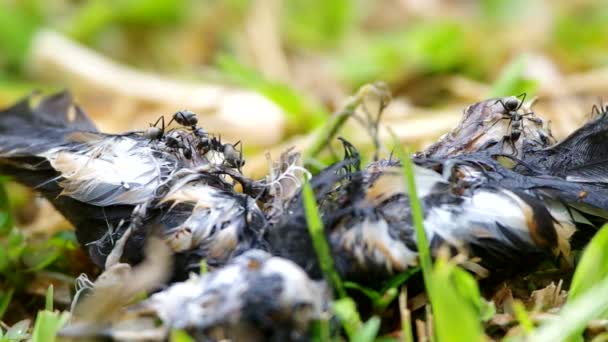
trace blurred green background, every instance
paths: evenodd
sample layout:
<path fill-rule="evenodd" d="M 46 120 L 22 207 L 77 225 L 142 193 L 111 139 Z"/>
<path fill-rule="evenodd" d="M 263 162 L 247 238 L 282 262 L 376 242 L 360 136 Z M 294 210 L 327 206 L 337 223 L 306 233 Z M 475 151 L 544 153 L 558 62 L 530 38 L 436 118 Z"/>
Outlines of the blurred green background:
<path fill-rule="evenodd" d="M 515 95 L 525 91 L 552 104 L 548 111 L 558 137 L 569 131 L 597 98 L 608 93 L 608 24 L 607 1 L 554 1 L 494 0 L 472 1 L 425 0 L 229 0 L 225 1 L 201 0 L 104 0 L 82 1 L 54 0 L 0 0 L 0 104 L 6 105 L 36 88 L 45 90 L 69 88 L 104 131 L 121 131 L 137 128 L 183 106 L 205 115 L 204 124 L 210 131 L 219 132 L 232 140 L 244 140 L 248 156 L 272 147 L 303 144 L 292 139 L 318 126 L 363 84 L 380 80 L 388 83 L 398 106 L 386 118 L 402 141 L 418 145 L 430 142 L 457 122 L 458 116 L 442 117 L 448 111 L 457 115 L 468 104 L 490 96 Z M 258 175 L 262 158 L 248 165 Z M 563 103 L 565 97 L 586 100 L 581 104 Z M 251 132 L 252 125 L 261 125 L 259 131 Z M 437 125 L 429 116 L 444 123 Z M 564 122 L 562 116 L 573 116 Z"/>
<path fill-rule="evenodd" d="M 534 1 L 512 0 L 458 1 L 424 0 L 333 0 L 253 0 L 202 1 L 186 0 L 99 0 L 95 1 L 41 0 L 1 0 L 0 5 L 0 101 L 6 102 L 34 87 L 71 87 L 75 85 L 59 77 L 48 77 L 43 70 L 36 70 L 37 33 L 48 28 L 118 63 L 158 74 L 196 82 L 230 84 L 255 90 L 278 103 L 288 116 L 291 131 L 300 131 L 318 123 L 322 117 L 361 85 L 376 80 L 388 81 L 396 95 L 405 94 L 413 103 L 429 106 L 448 102 L 459 96 L 445 81 L 446 76 L 460 76 L 472 81 L 492 84 L 508 64 L 523 54 L 530 54 L 550 72 L 573 73 L 604 67 L 608 61 L 607 27 L 608 9 L 606 1 Z M 57 59 L 72 59 L 59 47 L 52 52 Z"/>
<path fill-rule="evenodd" d="M 493 0 L 478 1 L 364 0 L 354 1 L 288 0 L 247 1 L 243 0 L 211 1 L 176 0 L 73 1 L 61 0 L 1 0 L 0 5 L 0 69 L 6 87 L 20 85 L 25 81 L 36 82 L 26 71 L 28 55 L 35 33 L 41 29 L 53 29 L 117 61 L 143 69 L 199 80 L 217 76 L 214 71 L 224 74 L 236 72 L 224 58 L 259 73 L 270 81 L 280 81 L 294 72 L 292 65 L 302 59 L 329 63 L 332 75 L 347 92 L 370 80 L 383 79 L 404 87 L 417 78 L 448 74 L 460 74 L 479 80 L 490 81 L 505 62 L 523 52 L 534 51 L 545 54 L 567 72 L 604 66 L 608 60 L 606 45 L 608 9 L 604 1 L 553 1 Z M 273 65 L 277 69 L 288 66 L 287 76 L 276 70 L 267 71 L 261 66 L 265 63 L 254 51 L 256 44 L 279 49 L 286 65 Z M 266 38 L 255 42 L 253 30 L 271 31 Z"/>

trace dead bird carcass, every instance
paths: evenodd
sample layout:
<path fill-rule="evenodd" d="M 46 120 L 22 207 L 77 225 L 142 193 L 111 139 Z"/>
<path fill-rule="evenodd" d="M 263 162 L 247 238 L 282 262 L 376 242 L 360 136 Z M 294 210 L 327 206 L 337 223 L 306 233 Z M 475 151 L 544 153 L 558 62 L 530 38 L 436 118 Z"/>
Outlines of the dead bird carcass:
<path fill-rule="evenodd" d="M 306 171 L 297 165 L 296 158 L 286 158 L 270 179 L 255 181 L 241 175 L 242 155 L 233 153 L 234 146 L 219 141 L 197 126 L 191 115 L 178 115 L 181 128 L 151 127 L 144 131 L 114 135 L 100 133 L 65 92 L 44 99 L 33 109 L 27 99 L 0 114 L 0 171 L 40 191 L 76 226 L 78 239 L 98 266 L 110 266 L 118 262 L 137 264 L 142 260 L 142 249 L 149 236 L 160 235 L 176 255 L 173 280 L 188 278 L 189 272 L 198 270 L 202 258 L 220 274 L 247 257 L 233 258 L 252 250 L 262 250 L 284 262 L 297 273 L 300 267 L 307 274 L 302 283 L 323 279 L 308 232 L 299 188 Z M 485 100 L 466 109 L 461 124 L 437 143 L 414 157 L 418 193 L 424 209 L 425 227 L 433 251 L 446 244 L 480 258 L 480 267 L 471 268 L 485 275 L 518 268 L 544 256 L 569 256 L 571 235 L 581 228 L 592 230 L 607 219 L 608 189 L 605 183 L 605 143 L 600 138 L 606 131 L 608 119 L 604 113 L 556 145 L 546 123 L 532 114 L 519 118 L 527 123 L 515 128 L 505 117 L 513 117 L 514 98 Z M 374 286 L 393 275 L 417 264 L 417 253 L 408 196 L 398 160 L 380 160 L 363 167 L 356 148 L 345 141 L 345 159 L 310 178 L 339 275 Z M 217 326 L 240 327 L 214 320 L 201 325 L 196 311 L 183 327 L 206 334 Z M 180 302 L 179 283 L 152 298 L 166 298 L 163 303 Z M 222 291 L 211 291 L 208 300 L 220 302 L 239 284 L 222 283 Z M 318 316 L 308 315 L 304 323 L 297 323 L 286 336 L 306 336 L 307 324 Z M 259 322 L 243 319 L 265 336 L 268 328 Z M 253 291 L 284 314 L 283 307 L 261 292 Z M 301 290 L 288 303 L 310 303 Z M 235 310 L 240 318 L 252 303 L 243 301 Z M 291 191 L 278 191 L 281 177 L 291 183 Z M 195 281 L 201 284 L 211 284 L 214 272 Z M 155 305 L 152 310 L 161 318 L 171 316 Z M 177 325 L 173 319 L 162 319 L 168 326 Z M 244 192 L 235 191 L 234 182 L 240 183 Z M 582 152 L 575 157 L 570 155 L 572 150 Z"/>
<path fill-rule="evenodd" d="M 64 92 L 45 98 L 35 107 L 31 106 L 29 97 L 0 114 L 0 171 L 39 191 L 75 226 L 78 240 L 87 250 L 92 259 L 98 266 L 103 267 L 115 244 L 129 230 L 126 246 L 118 255 L 123 262 L 136 263 L 141 260 L 144 242 L 149 234 L 161 234 L 177 254 L 178 266 L 174 273 L 186 278 L 191 266 L 198 265 L 201 257 L 205 257 L 211 265 L 225 263 L 245 239 L 256 236 L 255 230 L 264 225 L 265 217 L 252 196 L 234 191 L 233 180 L 248 182 L 242 187 L 254 195 L 259 189 L 236 169 L 242 165 L 232 154 L 228 159 L 224 154 L 227 144 L 196 127 L 180 127 L 165 131 L 164 127 L 150 135 L 150 129 L 140 132 L 129 132 L 117 135 L 100 133 L 80 108 L 72 102 L 71 96 Z"/>

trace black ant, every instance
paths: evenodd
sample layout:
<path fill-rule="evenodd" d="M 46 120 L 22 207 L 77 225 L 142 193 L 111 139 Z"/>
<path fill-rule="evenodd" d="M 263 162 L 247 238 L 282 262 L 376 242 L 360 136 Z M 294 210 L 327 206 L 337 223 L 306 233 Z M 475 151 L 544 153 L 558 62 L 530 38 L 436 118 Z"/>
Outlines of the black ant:
<path fill-rule="evenodd" d="M 503 107 L 506 113 L 502 113 L 502 118 L 498 119 L 491 127 L 499 121 L 501 120 L 508 119 L 510 127 L 510 134 L 504 136 L 503 141 L 508 139 L 511 143 L 514 153 L 517 154 L 515 144 L 519 139 L 524 129 L 524 124 L 523 119 L 526 117 L 534 114 L 534 112 L 530 112 L 522 114 L 518 113 L 519 109 L 523 106 L 526 96 L 526 92 L 516 97 L 511 97 L 504 101 L 502 99 L 498 99 L 495 103 L 500 103 Z M 538 118 L 527 118 L 538 124 L 542 123 Z"/>
<path fill-rule="evenodd" d="M 179 136 L 180 140 L 178 140 L 178 138 L 171 136 L 166 136 L 165 139 L 165 146 L 176 150 L 181 150 L 183 154 L 186 159 L 191 159 L 192 157 L 192 153 L 191 144 L 189 140 L 188 142 L 188 147 L 183 141 L 183 137 Z"/>
<path fill-rule="evenodd" d="M 220 136 L 219 138 L 213 137 L 211 139 L 201 140 L 198 147 L 203 149 L 207 152 L 212 150 L 218 152 L 222 153 L 223 157 L 223 164 L 224 164 L 231 168 L 236 168 L 240 173 L 241 167 L 245 165 L 245 161 L 243 158 L 241 140 L 234 144 L 227 143 L 223 144 Z M 236 148 L 241 145 L 240 149 Z"/>
<path fill-rule="evenodd" d="M 187 110 L 180 110 L 175 113 L 169 123 L 170 124 L 174 121 L 181 125 L 186 127 L 190 127 L 194 136 L 199 138 L 199 149 L 202 148 L 208 139 L 208 132 L 204 129 L 200 127 L 197 127 L 198 120 L 197 116 L 194 112 Z"/>
<path fill-rule="evenodd" d="M 240 173 L 241 166 L 244 166 L 245 162 L 242 155 L 242 147 L 238 150 L 235 148 L 242 143 L 239 141 L 233 145 L 228 143 L 222 145 L 222 152 L 224 156 L 224 162 L 230 167 L 238 169 Z"/>
<path fill-rule="evenodd" d="M 163 138 L 165 131 L 165 123 L 164 116 L 161 116 L 154 124 L 150 124 L 150 127 L 145 130 L 142 132 L 142 136 L 150 140 L 151 141 L 157 140 L 161 140 Z M 159 122 L 161 123 L 161 127 L 157 127 L 157 126 Z"/>
<path fill-rule="evenodd" d="M 181 110 L 174 113 L 173 117 L 169 123 L 169 125 L 174 121 L 183 126 L 188 126 L 192 128 L 192 130 L 197 130 L 196 126 L 198 122 L 198 120 L 197 116 L 194 112 L 187 110 Z"/>
<path fill-rule="evenodd" d="M 205 153 L 212 150 L 223 154 L 223 163 L 232 168 L 236 168 L 240 171 L 245 162 L 242 156 L 242 148 L 237 150 L 238 145 L 241 145 L 241 140 L 234 144 L 227 143 L 222 145 L 221 138 L 214 137 L 210 139 L 207 131 L 202 128 L 197 127 L 198 121 L 196 114 L 188 110 L 180 110 L 175 113 L 169 124 L 169 125 L 174 121 L 183 126 L 190 127 L 194 136 L 198 138 L 197 149 L 201 150 Z M 172 137 L 166 137 L 166 145 L 171 148 L 182 149 L 186 158 L 190 159 L 192 155 L 191 149 L 187 148 L 183 143 Z"/>

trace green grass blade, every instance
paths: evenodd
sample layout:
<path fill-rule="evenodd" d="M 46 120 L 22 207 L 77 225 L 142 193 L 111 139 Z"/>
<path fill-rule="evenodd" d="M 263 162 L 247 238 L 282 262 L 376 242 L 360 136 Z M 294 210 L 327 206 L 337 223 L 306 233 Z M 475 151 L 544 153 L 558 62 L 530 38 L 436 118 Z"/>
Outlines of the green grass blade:
<path fill-rule="evenodd" d="M 521 301 L 515 301 L 513 304 L 514 313 L 519 323 L 523 330 L 526 334 L 530 334 L 534 329 L 534 325 L 531 320 L 525 307 Z"/>
<path fill-rule="evenodd" d="M 574 273 L 569 292 L 568 298 L 568 302 L 565 307 L 566 308 L 570 306 L 580 298 L 584 296 L 595 286 L 600 284 L 608 279 L 608 266 L 605 261 L 608 260 L 608 225 L 604 225 L 586 247 Z M 581 326 L 569 335 L 571 339 L 575 339 L 576 336 L 581 334 L 584 329 L 584 323 Z M 604 310 L 592 318 L 605 318 L 608 311 L 605 307 Z"/>
<path fill-rule="evenodd" d="M 332 341 L 331 336 L 331 331 L 329 319 L 329 315 L 323 314 L 317 321 L 313 322 L 311 329 L 311 340 L 314 342 L 328 342 Z"/>
<path fill-rule="evenodd" d="M 36 318 L 36 322 L 32 334 L 32 342 L 51 342 L 55 341 L 57 333 L 62 326 L 68 321 L 69 315 L 67 312 L 61 313 L 44 310 L 39 312 Z"/>
<path fill-rule="evenodd" d="M 45 299 L 45 310 L 52 311 L 53 311 L 54 293 L 54 288 L 52 284 L 48 287 Z"/>
<path fill-rule="evenodd" d="M 479 311 L 470 295 L 475 290 L 466 289 L 472 283 L 462 280 L 468 277 L 472 279 L 471 275 L 444 260 L 438 259 L 435 264 L 435 267 L 433 271 L 431 283 L 427 285 L 431 288 L 430 297 L 432 306 L 434 323 L 434 330 L 438 341 L 444 342 L 477 341 L 482 341 L 484 338 Z M 476 288 L 478 286 L 473 280 L 473 284 Z M 479 301 L 478 297 L 475 301 Z"/>
<path fill-rule="evenodd" d="M 412 267 L 403 272 L 400 273 L 390 278 L 383 287 L 380 292 L 385 292 L 391 288 L 399 288 L 403 284 L 407 282 L 412 276 L 420 271 L 420 267 Z"/>
<path fill-rule="evenodd" d="M 321 269 L 334 288 L 335 288 L 341 298 L 346 297 L 346 293 L 340 277 L 335 269 L 333 259 L 329 245 L 326 239 L 323 225 L 317 206 L 314 194 L 309 182 L 305 182 L 303 189 L 303 197 L 306 216 L 309 231 L 313 244 Z"/>
<path fill-rule="evenodd" d="M 399 293 L 398 289 L 396 288 L 390 288 L 384 292 L 380 298 L 373 303 L 376 310 L 380 312 L 382 311 L 392 303 L 397 297 Z"/>
<path fill-rule="evenodd" d="M 381 321 L 379 317 L 374 316 L 369 319 L 366 323 L 362 325 L 355 335 L 351 338 L 351 342 L 373 342 L 375 339 L 380 329 Z"/>
<path fill-rule="evenodd" d="M 183 330 L 172 330 L 170 338 L 170 342 L 194 342 L 195 340 Z"/>
<path fill-rule="evenodd" d="M 433 270 L 432 261 L 427 238 L 423 225 L 423 212 L 416 190 L 414 167 L 408 153 L 402 149 L 394 134 L 395 150 L 403 166 L 404 177 L 406 181 L 416 236 L 416 242 L 418 250 L 420 263 L 427 292 L 431 301 L 434 319 L 435 332 L 439 341 L 480 341 L 484 338 L 479 311 L 480 303 L 480 297 L 477 285 L 471 275 L 443 261 L 437 263 Z M 457 321 L 453 317 L 458 317 Z"/>
<path fill-rule="evenodd" d="M 357 312 L 356 304 L 352 298 L 348 297 L 344 297 L 333 302 L 332 305 L 332 309 L 335 314 L 341 322 L 344 329 L 349 337 L 353 338 L 362 326 L 360 316 L 358 310 Z"/>
<path fill-rule="evenodd" d="M 202 258 L 199 264 L 199 273 L 200 275 L 204 275 L 204 274 L 208 273 L 208 265 L 205 258 Z"/>
<path fill-rule="evenodd" d="M 431 280 L 432 262 L 428 243 L 426 233 L 423 226 L 424 221 L 422 208 L 416 190 L 415 178 L 414 173 L 414 169 L 408 152 L 404 151 L 396 136 L 391 132 L 393 136 L 393 140 L 395 147 L 395 151 L 403 166 L 402 170 L 408 190 L 408 194 L 412 211 L 413 223 L 415 229 L 416 243 L 419 255 L 419 260 L 421 267 L 426 288 L 429 290 L 428 285 Z"/>
<path fill-rule="evenodd" d="M 15 290 L 14 287 L 11 287 L 7 290 L 3 289 L 0 293 L 0 320 L 1 320 L 6 312 L 11 301 Z"/>
<path fill-rule="evenodd" d="M 588 290 L 599 283 L 608 276 L 608 244 L 608 225 L 604 225 L 587 246 L 584 251 L 573 276 L 568 296 L 569 300 L 573 300 L 585 293 Z"/>
<path fill-rule="evenodd" d="M 308 181 L 303 185 L 303 198 L 306 217 L 309 232 L 321 269 L 325 276 L 335 289 L 341 299 L 334 301 L 333 306 L 334 311 L 341 321 L 348 335 L 352 337 L 361 325 L 361 320 L 354 301 L 347 295 L 343 284 L 338 273 L 335 268 L 333 259 L 329 245 L 326 239 L 323 224 L 317 206 L 314 193 Z"/>
<path fill-rule="evenodd" d="M 346 289 L 353 289 L 358 291 L 362 293 L 372 301 L 374 302 L 378 301 L 382 297 L 382 293 L 375 290 L 350 281 L 345 281 L 343 284 Z"/>
<path fill-rule="evenodd" d="M 352 116 L 361 102 L 361 98 L 358 96 L 354 96 L 348 100 L 348 101 L 340 111 L 333 115 L 322 125 L 315 130 L 314 134 L 315 138 L 310 146 L 303 154 L 303 160 L 308 164 L 312 159 L 316 159 L 320 153 L 337 133 L 340 128 L 344 125 L 348 118 Z"/>

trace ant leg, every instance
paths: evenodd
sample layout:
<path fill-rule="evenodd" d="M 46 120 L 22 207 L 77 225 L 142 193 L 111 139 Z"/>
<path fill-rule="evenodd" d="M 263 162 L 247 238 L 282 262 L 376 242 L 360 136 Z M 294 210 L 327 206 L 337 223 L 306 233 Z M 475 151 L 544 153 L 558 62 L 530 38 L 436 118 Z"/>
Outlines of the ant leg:
<path fill-rule="evenodd" d="M 168 122 L 166 126 L 167 126 L 167 127 L 171 125 L 171 123 L 175 120 L 175 116 L 172 116 L 171 120 Z"/>
<path fill-rule="evenodd" d="M 492 125 L 487 128 L 488 130 L 493 127 L 499 122 L 502 120 L 509 119 L 511 119 L 511 116 L 507 114 L 502 114 L 504 115 L 500 118 L 496 120 L 492 123 Z"/>
<path fill-rule="evenodd" d="M 522 125 L 522 130 L 523 132 L 531 137 L 531 140 L 537 143 L 542 145 L 546 143 L 546 138 L 547 137 L 543 138 L 544 134 L 542 131 L 538 131 L 536 137 L 534 137 L 534 133 L 531 129 L 526 126 L 523 126 L 523 122 Z"/>
<path fill-rule="evenodd" d="M 513 131 L 512 123 L 513 119 L 511 118 L 510 118 L 508 123 L 508 127 L 507 132 L 508 134 L 504 136 L 504 139 L 508 139 L 511 144 L 512 152 L 516 151 L 515 150 L 515 145 L 513 140 L 511 136 L 512 136 L 512 129 Z M 504 144 L 504 141 L 503 142 Z"/>
<path fill-rule="evenodd" d="M 510 138 L 506 135 L 505 134 L 501 140 L 501 144 L 500 149 L 501 153 L 505 153 L 503 152 L 504 150 L 504 145 L 506 140 Z"/>
<path fill-rule="evenodd" d="M 528 94 L 524 92 L 524 93 L 521 94 L 516 97 L 519 99 L 520 99 L 520 103 L 518 107 L 517 106 L 516 111 L 520 109 L 524 103 L 527 95 Z"/>
<path fill-rule="evenodd" d="M 158 118 L 154 124 L 150 123 L 149 122 L 149 127 L 156 127 L 156 126 L 159 122 L 162 116 Z"/>
<path fill-rule="evenodd" d="M 499 122 L 502 120 L 508 119 L 512 118 L 509 115 L 505 114 L 504 114 L 502 118 L 497 119 L 488 127 L 484 130 L 484 133 L 486 133 L 492 128 Z"/>
<path fill-rule="evenodd" d="M 505 110 L 506 108 L 506 107 L 503 101 L 501 100 L 503 99 L 498 99 L 494 104 L 500 103 L 503 107 Z"/>
<path fill-rule="evenodd" d="M 514 156 L 518 156 L 519 151 L 518 150 L 515 145 L 515 141 L 514 143 L 513 139 L 509 139 L 509 140 L 511 143 L 512 153 L 513 151 L 512 155 Z"/>
<path fill-rule="evenodd" d="M 598 118 L 600 114 L 600 110 L 596 104 L 594 104 L 591 111 L 592 116 L 597 116 Z"/>
<path fill-rule="evenodd" d="M 503 137 L 501 143 L 501 152 L 505 154 L 505 155 L 516 156 L 517 156 L 517 150 L 515 144 L 511 138 L 510 136 L 506 135 L 504 136 Z M 506 154 L 504 151 L 504 145 L 507 140 L 512 150 L 510 154 Z"/>
<path fill-rule="evenodd" d="M 528 117 L 527 119 L 531 121 L 540 126 L 543 124 L 543 120 L 541 118 L 535 117 Z M 523 114 L 522 116 L 527 116 L 535 113 L 525 113 L 527 114 Z"/>
<path fill-rule="evenodd" d="M 239 157 L 238 166 L 237 168 L 238 172 L 242 174 L 242 167 L 244 164 L 243 157 L 242 146 L 241 144 L 241 148 L 239 150 Z M 240 144 L 240 141 L 239 142 Z"/>

